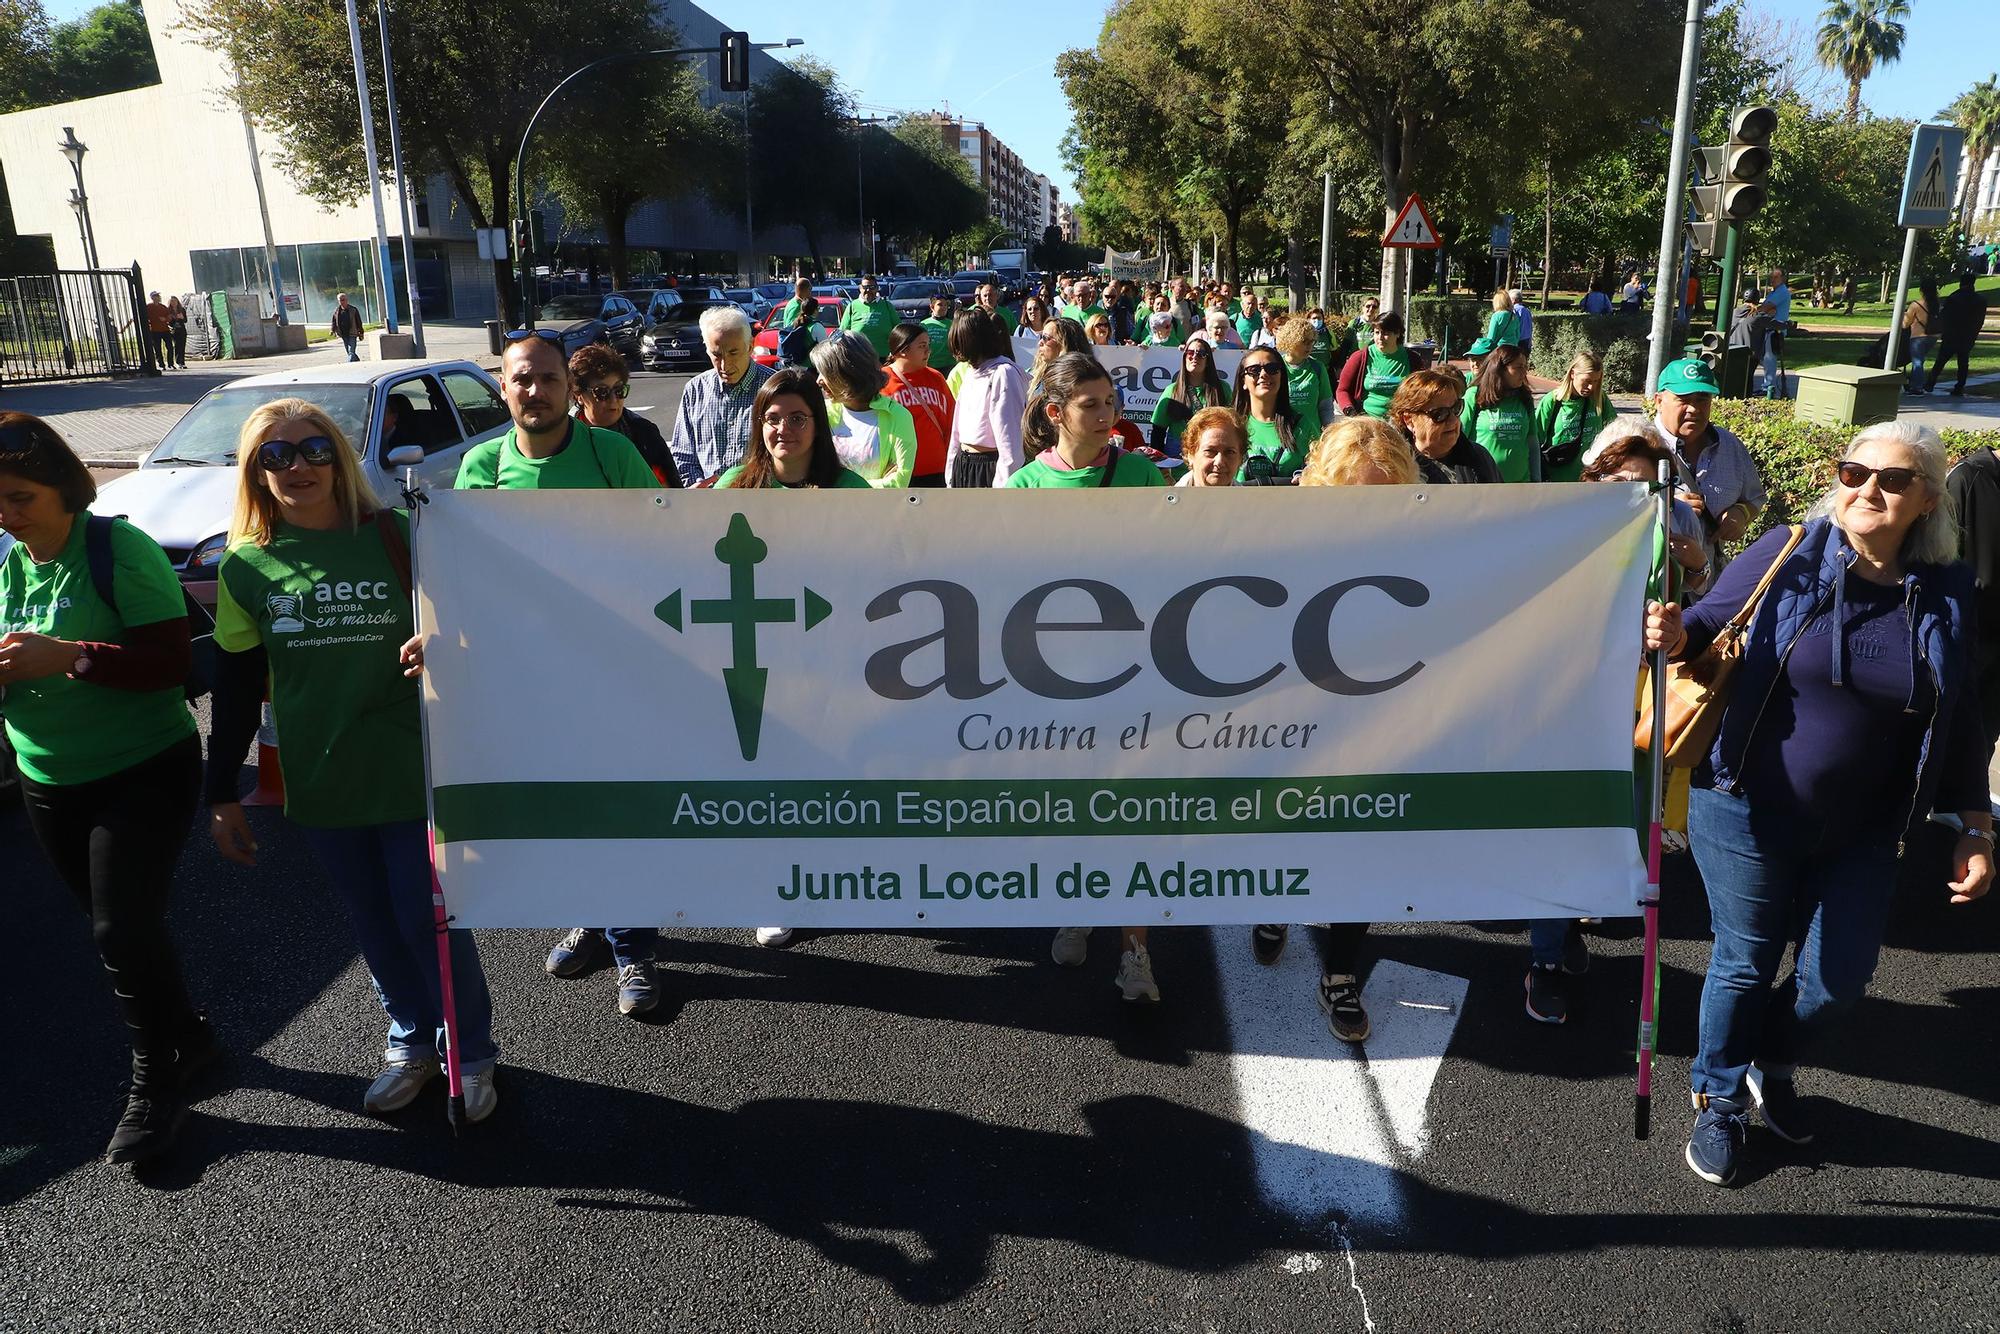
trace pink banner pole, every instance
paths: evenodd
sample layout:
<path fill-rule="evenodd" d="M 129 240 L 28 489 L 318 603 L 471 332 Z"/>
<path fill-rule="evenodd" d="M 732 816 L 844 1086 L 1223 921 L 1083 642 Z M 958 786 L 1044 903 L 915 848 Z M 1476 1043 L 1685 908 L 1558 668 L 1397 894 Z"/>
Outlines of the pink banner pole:
<path fill-rule="evenodd" d="M 437 849 L 434 825 L 429 831 L 434 925 L 438 946 L 441 1009 L 446 1034 L 447 1114 L 455 1137 L 464 1123 L 464 1100 L 450 942 L 450 921 L 437 869 Z"/>

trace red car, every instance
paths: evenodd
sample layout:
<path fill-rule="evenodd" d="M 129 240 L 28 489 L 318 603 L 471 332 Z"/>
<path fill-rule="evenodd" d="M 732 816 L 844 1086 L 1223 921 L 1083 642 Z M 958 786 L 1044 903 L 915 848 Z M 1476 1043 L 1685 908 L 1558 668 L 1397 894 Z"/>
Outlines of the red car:
<path fill-rule="evenodd" d="M 783 331 L 777 326 L 783 310 L 781 306 L 764 322 L 754 326 L 753 359 L 759 366 L 773 367 L 779 364 L 779 344 Z M 816 323 L 824 330 L 831 331 L 838 327 L 845 303 L 837 299 L 822 298 L 816 313 Z"/>

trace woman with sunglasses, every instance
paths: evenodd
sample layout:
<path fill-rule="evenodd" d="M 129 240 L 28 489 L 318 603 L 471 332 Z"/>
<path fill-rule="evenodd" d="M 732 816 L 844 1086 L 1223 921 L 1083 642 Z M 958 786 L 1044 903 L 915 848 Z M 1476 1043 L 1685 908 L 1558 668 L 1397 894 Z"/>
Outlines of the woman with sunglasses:
<path fill-rule="evenodd" d="M 1285 483 L 1293 480 L 1304 465 L 1313 436 L 1300 434 L 1300 421 L 1290 402 L 1288 370 L 1280 353 L 1274 347 L 1262 346 L 1245 352 L 1238 365 L 1234 409 L 1244 420 L 1250 447 L 1242 481 Z"/>
<path fill-rule="evenodd" d="M 1030 394 L 1035 390 L 1045 369 L 1060 357 L 1073 353 L 1091 355 L 1093 346 L 1082 322 L 1066 317 L 1056 317 L 1047 321 L 1041 328 L 1034 362 L 1030 372 L 1028 386 Z"/>
<path fill-rule="evenodd" d="M 570 359 L 569 366 L 578 413 L 589 427 L 615 431 L 630 440 L 663 487 L 678 488 L 682 483 L 660 430 L 649 420 L 625 409 L 630 387 L 628 370 L 622 356 L 607 346 L 592 344 L 579 349 Z"/>
<path fill-rule="evenodd" d="M 1684 1157 L 1699 1177 L 1722 1186 L 1735 1179 L 1752 1105 L 1775 1136 L 1797 1144 L 1813 1139 L 1810 1109 L 1799 1101 L 1794 1065 L 1824 1043 L 1865 990 L 1879 954 L 1906 837 L 1935 811 L 1951 813 L 1961 828 L 1945 889 L 1956 906 L 1985 895 L 1994 870 L 1985 738 L 1974 685 L 1974 577 L 1957 559 L 1959 535 L 1946 484 L 1946 447 L 1932 428 L 1894 421 L 1864 428 L 1848 447 L 1833 486 L 1810 511 L 1795 549 L 1787 527 L 1768 531 L 1722 572 L 1713 590 L 1684 616 L 1677 604 L 1648 603 L 1644 644 L 1683 661 L 1706 649 L 1775 564 L 1776 576 L 1754 612 L 1720 728 L 1691 792 L 1688 834 L 1706 888 L 1715 942 L 1701 997 L 1699 1036 L 1690 1076 L 1698 1116 Z M 1780 984 L 1778 969 L 1790 943 L 1794 971 Z"/>
<path fill-rule="evenodd" d="M 31 415 L 0 411 L 0 528 L 15 540 L 0 561 L 0 691 L 31 830 L 57 874 L 90 921 L 99 957 L 120 1005 L 132 1050 L 129 1095 L 105 1156 L 112 1163 L 146 1162 L 170 1148 L 184 1114 L 187 1080 L 219 1054 L 215 1033 L 189 1002 L 166 917 L 170 888 L 200 790 L 200 745 L 183 690 L 191 664 L 189 621 L 179 580 L 158 544 L 123 519 L 94 519 L 88 508 L 98 493 L 88 471 L 53 428 Z"/>
<path fill-rule="evenodd" d="M 1198 411 L 1228 404 L 1230 391 L 1228 382 L 1214 363 L 1212 345 L 1206 334 L 1198 332 L 1187 338 L 1181 349 L 1181 366 L 1168 390 L 1157 399 L 1151 418 L 1150 446 L 1168 456 L 1180 456 L 1183 452 L 1183 427 Z"/>
<path fill-rule="evenodd" d="M 1465 382 L 1454 370 L 1420 370 L 1402 381 L 1391 401 L 1387 420 L 1410 440 L 1422 480 L 1430 485 L 1495 483 L 1501 476 L 1490 454 L 1464 436 L 1459 426 Z"/>
<path fill-rule="evenodd" d="M 267 403 L 250 413 L 240 432 L 237 488 L 228 549 L 218 570 L 215 642 L 218 652 L 206 786 L 212 838 L 223 858 L 255 867 L 257 845 L 239 800 L 239 778 L 267 687 L 281 746 L 286 818 L 298 827 L 342 901 L 389 1025 L 383 1068 L 364 1094 L 363 1110 L 380 1116 L 406 1107 L 438 1073 L 446 1041 L 432 889 L 417 681 L 423 659 L 412 621 L 407 514 L 380 507 L 339 427 L 316 404 L 292 397 Z M 465 1113 L 477 1122 L 497 1106 L 490 996 L 478 951 L 469 930 L 449 932 Z"/>
<path fill-rule="evenodd" d="M 1403 342 L 1405 327 L 1401 316 L 1392 310 L 1373 321 L 1373 339 L 1363 336 L 1360 345 L 1346 360 L 1336 385 L 1336 404 L 1347 415 L 1363 414 L 1385 420 L 1397 388 L 1415 369 L 1413 357 Z"/>

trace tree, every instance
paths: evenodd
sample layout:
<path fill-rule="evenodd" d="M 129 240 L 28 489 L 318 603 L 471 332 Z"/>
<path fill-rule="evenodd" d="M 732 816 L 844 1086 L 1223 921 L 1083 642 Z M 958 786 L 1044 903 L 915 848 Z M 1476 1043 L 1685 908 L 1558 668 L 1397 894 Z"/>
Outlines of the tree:
<path fill-rule="evenodd" d="M 50 31 L 50 56 L 59 96 L 64 100 L 91 97 L 156 84 L 160 77 L 141 0 L 110 0 L 74 21 L 56 25 Z"/>
<path fill-rule="evenodd" d="M 701 106 L 699 72 L 687 61 L 662 61 L 607 70 L 598 91 L 565 107 L 549 130 L 548 188 L 569 217 L 592 219 L 604 237 L 613 284 L 622 288 L 630 282 L 626 229 L 632 212 L 646 199 L 741 194 L 727 188 L 736 179 L 723 173 L 741 163 L 741 137 L 722 111 Z M 667 49 L 680 43 L 670 28 L 647 39 Z"/>
<path fill-rule="evenodd" d="M 1961 205 L 1961 228 L 1970 238 L 1977 206 L 1978 175 L 1994 150 L 2000 146 L 2000 77 L 1989 76 L 1957 98 L 1939 114 L 1943 118 L 1965 130 L 1969 167 L 1973 177 L 1963 185 Z"/>
<path fill-rule="evenodd" d="M 1898 61 L 1907 32 L 1901 20 L 1910 17 L 1909 0 L 1831 0 L 1822 11 L 1815 51 L 1822 65 L 1843 75 L 1847 81 L 1846 119 L 1853 123 L 1858 117 L 1861 84 L 1878 65 Z"/>
<path fill-rule="evenodd" d="M 49 51 L 50 31 L 47 16 L 38 0 L 0 0 L 0 50 L 8 54 L 0 63 L 0 114 L 40 105 L 47 101 L 54 86 L 53 69 Z"/>
<path fill-rule="evenodd" d="M 513 216 L 512 179 L 516 153 L 529 118 L 549 91 L 572 72 L 609 53 L 647 49 L 662 26 L 647 0 L 604 0 L 582 7 L 551 0 L 517 0 L 504 6 L 462 4 L 461 0 L 399 0 L 389 17 L 407 170 L 416 177 L 445 174 L 475 227 L 499 226 Z M 246 111 L 277 140 L 279 165 L 307 195 L 329 204 L 352 202 L 367 189 L 358 106 L 343 90 L 350 86 L 353 70 L 343 0 L 297 0 L 278 6 L 263 0 L 193 0 L 182 21 L 198 41 L 221 54 L 240 75 L 236 96 Z M 518 302 L 508 259 L 493 261 L 500 317 L 510 318 Z M 380 70 L 378 28 L 369 12 L 361 22 L 365 61 Z M 547 170 L 551 142 L 544 129 L 531 149 L 531 169 Z M 563 96 L 586 104 L 606 86 L 594 79 L 572 86 Z M 386 116 L 379 79 L 370 79 L 377 124 Z"/>

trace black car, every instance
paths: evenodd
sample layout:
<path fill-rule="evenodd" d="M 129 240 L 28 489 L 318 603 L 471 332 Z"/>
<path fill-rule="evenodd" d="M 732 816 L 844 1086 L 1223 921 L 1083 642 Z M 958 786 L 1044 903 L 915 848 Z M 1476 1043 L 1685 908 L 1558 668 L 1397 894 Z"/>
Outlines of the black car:
<path fill-rule="evenodd" d="M 920 322 L 930 316 L 930 298 L 940 293 L 953 299 L 956 307 L 956 292 L 950 283 L 935 279 L 898 280 L 885 293 L 902 320 Z"/>
<path fill-rule="evenodd" d="M 735 309 L 735 304 L 726 300 L 715 301 L 683 299 L 663 321 L 657 323 L 641 340 L 640 358 L 646 370 L 674 372 L 701 371 L 710 367 L 698 321 L 704 312 L 714 307 L 723 306 Z"/>
<path fill-rule="evenodd" d="M 642 333 L 651 331 L 652 327 L 668 319 L 674 310 L 682 303 L 683 297 L 677 291 L 661 287 L 652 289 L 623 289 L 615 294 L 631 302 L 645 318 L 646 325 Z"/>
<path fill-rule="evenodd" d="M 645 324 L 644 315 L 629 301 L 614 293 L 603 295 L 577 294 L 551 298 L 540 307 L 539 322 L 559 328 L 563 332 L 565 355 L 588 342 L 605 342 L 625 356 L 637 356 Z M 587 338 L 578 334 L 572 347 L 572 332 L 585 324 L 597 327 Z"/>
<path fill-rule="evenodd" d="M 992 283 L 1001 291 L 1003 301 L 1007 295 L 1007 286 L 995 271 L 967 271 L 956 272 L 947 280 L 962 306 L 972 305 L 977 288 L 984 283 Z"/>

